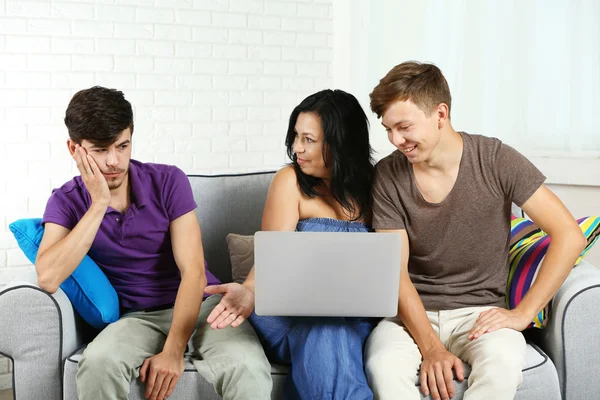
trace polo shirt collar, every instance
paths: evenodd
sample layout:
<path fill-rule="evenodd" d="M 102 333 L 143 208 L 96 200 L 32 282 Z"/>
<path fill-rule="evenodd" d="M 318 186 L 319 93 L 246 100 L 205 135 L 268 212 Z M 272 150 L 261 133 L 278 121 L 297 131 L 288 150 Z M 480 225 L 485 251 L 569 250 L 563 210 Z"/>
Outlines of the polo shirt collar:
<path fill-rule="evenodd" d="M 147 193 L 143 189 L 142 175 L 140 169 L 140 162 L 132 159 L 130 161 L 129 172 L 129 176 L 131 187 L 131 191 L 135 200 L 135 204 L 138 209 L 146 205 L 148 201 Z"/>

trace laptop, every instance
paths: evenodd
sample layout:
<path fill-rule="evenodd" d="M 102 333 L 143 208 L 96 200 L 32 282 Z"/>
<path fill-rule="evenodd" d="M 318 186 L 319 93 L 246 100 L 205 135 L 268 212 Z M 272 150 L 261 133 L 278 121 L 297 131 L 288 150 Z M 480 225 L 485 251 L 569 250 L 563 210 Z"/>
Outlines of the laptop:
<path fill-rule="evenodd" d="M 300 232 L 260 231 L 255 234 L 254 246 L 255 288 L 255 311 L 257 315 L 269 316 L 360 317 L 392 317 L 397 315 L 402 244 L 400 233 L 334 232 Z"/>

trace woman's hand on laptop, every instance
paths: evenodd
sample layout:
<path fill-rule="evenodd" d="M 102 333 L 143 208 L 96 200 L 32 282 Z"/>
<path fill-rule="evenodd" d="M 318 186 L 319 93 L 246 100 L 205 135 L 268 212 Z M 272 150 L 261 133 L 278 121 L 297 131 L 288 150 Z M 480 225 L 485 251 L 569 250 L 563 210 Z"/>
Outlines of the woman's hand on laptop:
<path fill-rule="evenodd" d="M 211 326 L 212 329 L 223 329 L 230 325 L 235 328 L 247 319 L 253 311 L 255 306 L 255 298 L 253 292 L 243 285 L 236 283 L 229 283 L 220 285 L 208 286 L 204 289 L 206 294 L 222 294 L 222 298 L 209 315 L 207 321 Z"/>

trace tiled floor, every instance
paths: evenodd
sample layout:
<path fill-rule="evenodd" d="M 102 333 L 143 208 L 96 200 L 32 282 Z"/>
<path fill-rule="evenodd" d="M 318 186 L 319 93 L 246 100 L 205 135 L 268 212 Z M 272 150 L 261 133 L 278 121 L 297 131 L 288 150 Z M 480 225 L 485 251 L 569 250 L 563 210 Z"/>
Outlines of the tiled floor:
<path fill-rule="evenodd" d="M 5 390 L 0 390 L 0 400 L 13 400 L 13 396 L 12 389 L 9 389 Z"/>

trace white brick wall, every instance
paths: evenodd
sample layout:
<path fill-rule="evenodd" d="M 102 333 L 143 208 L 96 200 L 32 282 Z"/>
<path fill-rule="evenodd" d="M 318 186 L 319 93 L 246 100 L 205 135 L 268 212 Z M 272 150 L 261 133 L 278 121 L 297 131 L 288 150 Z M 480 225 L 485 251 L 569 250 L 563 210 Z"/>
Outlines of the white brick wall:
<path fill-rule="evenodd" d="M 293 107 L 307 95 L 331 85 L 332 41 L 332 0 L 22 0 L 0 0 L 0 179 L 0 286 L 31 273 L 32 267 L 21 253 L 8 230 L 8 224 L 19 218 L 41 216 L 51 189 L 62 184 L 77 172 L 64 146 L 68 134 L 62 122 L 68 101 L 76 91 L 96 84 L 121 89 L 133 104 L 135 114 L 134 157 L 140 160 L 176 164 L 188 173 L 235 173 L 279 168 L 285 161 L 284 140 L 288 117 Z M 0 374 L 7 369 L 6 360 L 0 359 Z"/>
<path fill-rule="evenodd" d="M 77 172 L 64 146 L 67 134 L 62 121 L 68 101 L 77 90 L 95 85 L 119 88 L 133 104 L 135 114 L 134 157 L 140 160 L 176 164 L 188 173 L 232 173 L 279 168 L 285 161 L 283 143 L 289 114 L 294 106 L 307 95 L 331 85 L 332 41 L 331 0 L 115 0 L 111 1 L 79 0 L 0 0 L 0 172 L 0 288 L 8 282 L 32 274 L 33 268 L 18 248 L 7 225 L 18 218 L 41 216 L 51 189 L 59 186 Z M 10 386 L 11 362 L 0 357 L 0 390 Z"/>

